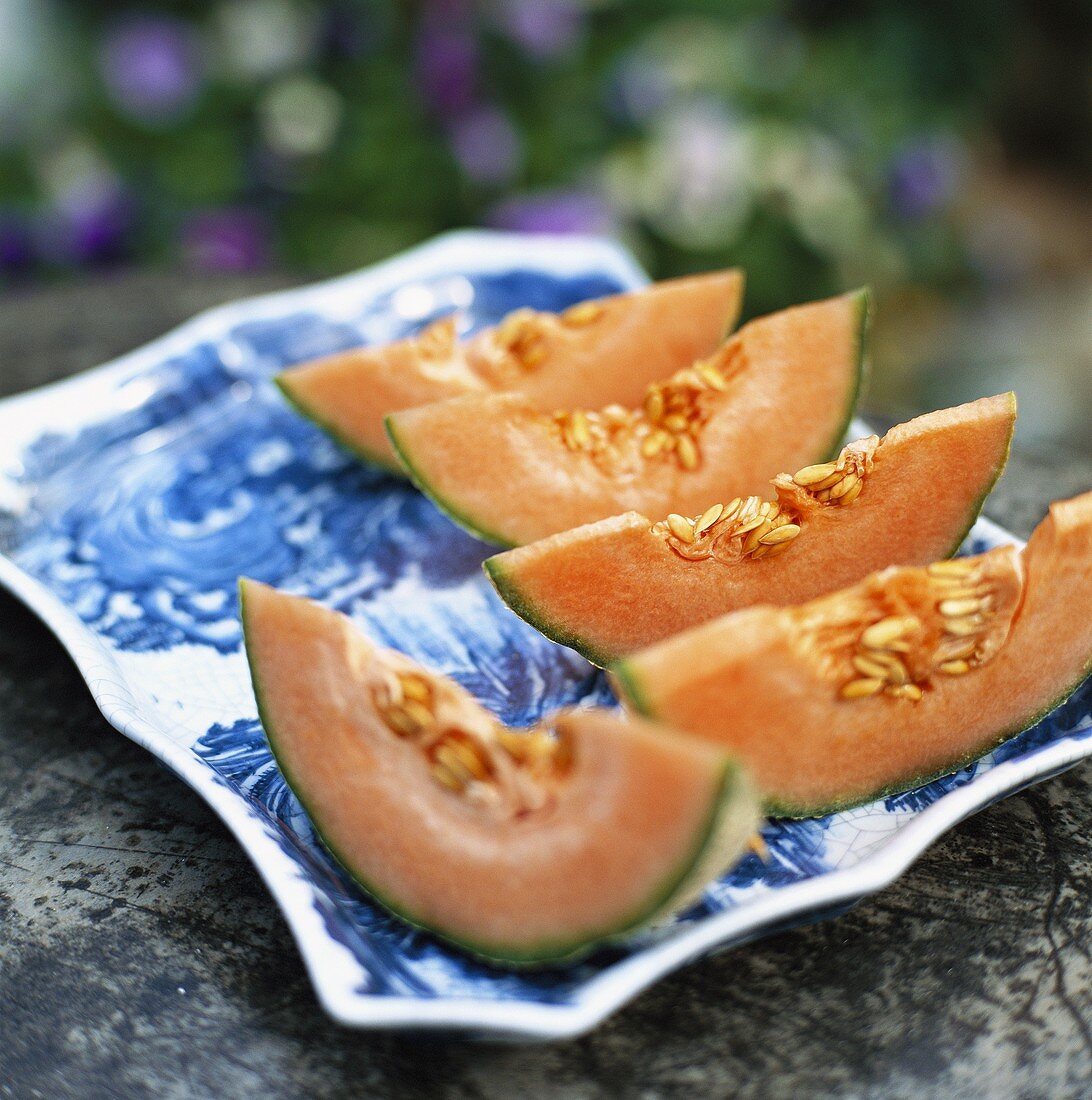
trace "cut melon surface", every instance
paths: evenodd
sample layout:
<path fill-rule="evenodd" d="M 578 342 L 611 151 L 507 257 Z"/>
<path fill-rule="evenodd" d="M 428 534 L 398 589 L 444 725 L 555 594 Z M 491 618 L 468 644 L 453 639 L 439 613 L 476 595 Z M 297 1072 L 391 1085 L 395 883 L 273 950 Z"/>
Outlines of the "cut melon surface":
<path fill-rule="evenodd" d="M 754 607 L 706 623 L 625 659 L 614 667 L 615 682 L 629 709 L 695 733 L 732 751 L 750 767 L 772 813 L 791 817 L 822 814 L 910 788 L 958 768 L 1036 722 L 1067 697 L 1088 676 L 1092 660 L 1092 493 L 1054 504 L 1022 553 L 1008 547 L 919 569 L 886 569 L 857 585 L 792 608 Z"/>
<path fill-rule="evenodd" d="M 454 318 L 443 318 L 415 337 L 382 346 L 356 348 L 290 368 L 274 379 L 295 408 L 359 456 L 402 474 L 384 430 L 383 419 L 388 413 L 463 394 L 512 391 L 524 394 L 537 407 L 548 410 L 571 402 L 598 403 L 638 401 L 649 382 L 666 376 L 715 350 L 737 321 L 745 280 L 739 270 L 727 270 L 660 282 L 638 290 L 579 304 L 559 314 L 521 309 L 507 316 L 500 324 L 459 341 Z"/>
<path fill-rule="evenodd" d="M 861 291 L 750 321 L 713 356 L 648 387 L 638 408 L 610 405 L 594 411 L 581 408 L 546 413 L 517 394 L 470 395 L 393 414 L 386 419 L 390 438 L 411 479 L 450 517 L 481 538 L 503 545 L 519 545 L 632 509 L 648 515 L 690 514 L 709 501 L 760 492 L 774 475 L 836 454 L 858 398 L 869 312 L 868 293 Z"/>
<path fill-rule="evenodd" d="M 602 709 L 564 711 L 528 731 L 507 730 L 454 682 L 426 671 L 398 653 L 374 647 L 343 615 L 245 579 L 240 590 L 246 649 L 263 727 L 278 764 L 328 849 L 355 880 L 396 915 L 486 958 L 512 964 L 558 962 L 684 907 L 739 858 L 760 819 L 758 798 L 746 774 L 719 747 Z"/>
<path fill-rule="evenodd" d="M 506 604 L 540 631 L 601 665 L 734 610 L 760 603 L 783 605 L 799 603 L 848 584 L 888 565 L 923 565 L 952 554 L 961 543 L 1005 465 L 1015 422 L 1015 396 L 1006 394 L 927 414 L 892 429 L 881 441 L 874 436 L 847 446 L 836 462 L 774 479 L 772 499 L 707 500 L 696 515 L 650 518 L 631 512 L 570 530 L 497 555 L 483 563 L 488 576 Z"/>

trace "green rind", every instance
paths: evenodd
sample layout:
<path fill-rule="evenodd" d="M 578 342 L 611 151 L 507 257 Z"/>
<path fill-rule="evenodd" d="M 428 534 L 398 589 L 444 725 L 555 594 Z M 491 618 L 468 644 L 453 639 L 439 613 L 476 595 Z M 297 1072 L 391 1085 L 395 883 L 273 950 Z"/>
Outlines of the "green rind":
<path fill-rule="evenodd" d="M 715 802 L 710 823 L 703 846 L 674 891 L 660 909 L 641 922 L 656 925 L 686 909 L 698 899 L 709 884 L 738 862 L 750 839 L 760 828 L 763 821 L 758 794 L 749 774 L 739 763 L 729 759 L 722 774 L 719 796 Z"/>
<path fill-rule="evenodd" d="M 506 571 L 499 554 L 483 561 L 483 568 L 497 592 L 509 608 L 547 638 L 574 650 L 590 662 L 602 668 L 609 668 L 618 658 L 600 651 L 586 638 L 559 624 L 554 623 L 537 605 L 524 595 L 516 579 Z M 1003 456 L 994 469 L 993 475 L 983 487 L 982 491 L 969 507 L 965 524 L 944 557 L 951 557 L 956 554 L 973 528 L 985 503 L 1006 469 L 1015 430 L 1016 396 L 1011 391 L 1008 395 L 1013 406 L 1013 416 Z"/>
<path fill-rule="evenodd" d="M 817 462 L 836 458 L 847 440 L 849 429 L 866 385 L 869 372 L 867 357 L 867 351 L 871 330 L 871 322 L 873 310 L 873 298 L 870 288 L 864 287 L 853 293 L 857 310 L 856 361 L 853 385 L 845 414 L 825 454 L 816 459 Z"/>
<path fill-rule="evenodd" d="M 654 709 L 641 687 L 639 677 L 627 659 L 623 659 L 610 666 L 608 672 L 611 683 L 617 695 L 636 713 L 644 717 L 653 718 Z"/>
<path fill-rule="evenodd" d="M 398 436 L 394 413 L 383 418 L 385 429 L 392 446 L 407 475 L 416 488 L 429 498 L 436 507 L 455 523 L 479 540 L 509 549 L 514 548 L 517 544 L 480 526 L 435 492 L 411 459 L 410 453 Z"/>
<path fill-rule="evenodd" d="M 456 937 L 434 927 L 385 894 L 357 872 L 326 835 L 321 823 L 298 793 L 299 786 L 278 749 L 276 733 L 264 697 L 264 690 L 249 646 L 245 646 L 259 716 L 269 748 L 289 787 L 296 793 L 320 841 L 347 874 L 375 901 L 403 921 L 488 962 L 512 967 L 541 966 L 573 961 L 603 944 L 623 937 L 643 926 L 677 911 L 676 898 L 680 903 L 692 896 L 696 876 L 704 870 L 710 851 L 722 846 L 723 833 L 732 830 L 732 821 L 741 801 L 746 798 L 754 803 L 754 814 L 757 821 L 757 803 L 739 766 L 726 756 L 710 810 L 688 858 L 662 882 L 635 914 L 620 920 L 618 926 L 578 941 L 545 942 L 528 947 L 486 943 Z M 239 582 L 240 615 L 245 639 L 248 633 L 245 578 Z"/>
<path fill-rule="evenodd" d="M 1016 393 L 1008 390 L 1007 396 L 1012 407 L 1012 419 L 1004 453 L 991 478 L 976 501 L 972 505 L 966 525 L 949 552 L 948 557 L 954 556 L 970 533 L 980 515 L 985 503 L 1005 471 L 1011 452 L 1016 423 L 1017 407 Z"/>
<path fill-rule="evenodd" d="M 404 468 L 384 456 L 375 454 L 342 432 L 317 412 L 293 390 L 289 371 L 284 371 L 274 376 L 273 381 L 290 405 L 302 416 L 313 423 L 329 436 L 340 446 L 359 460 L 374 465 L 395 476 L 402 478 L 406 476 Z"/>
<path fill-rule="evenodd" d="M 763 800 L 764 809 L 770 817 L 799 819 L 826 816 L 866 805 L 881 799 L 895 796 L 928 784 L 962 769 L 1007 741 L 1037 724 L 1072 696 L 1092 673 L 1092 656 L 1078 679 L 1029 718 L 1019 719 L 1005 732 L 991 735 L 979 745 L 955 757 L 940 769 L 893 782 L 862 795 L 854 794 L 831 802 L 802 805 L 767 798 Z M 624 659 L 610 668 L 611 677 L 620 689 L 619 693 L 635 713 L 654 721 L 666 721 L 664 717 L 657 713 L 640 687 L 639 678 Z"/>
<path fill-rule="evenodd" d="M 496 555 L 482 562 L 483 570 L 500 597 L 512 611 L 550 640 L 574 650 L 588 661 L 600 668 L 607 668 L 616 657 L 598 650 L 584 638 L 554 624 L 548 619 L 538 613 L 535 605 L 525 598 L 513 578 L 508 574 L 500 560 L 501 555 Z"/>
<path fill-rule="evenodd" d="M 513 548 L 519 544 L 486 529 L 438 493 L 415 465 L 405 444 L 399 440 L 393 417 L 389 414 L 383 421 L 393 448 L 411 481 L 423 493 L 448 517 L 475 537 L 505 548 Z M 854 293 L 858 313 L 856 345 L 857 352 L 853 375 L 853 385 L 846 409 L 826 451 L 816 457 L 815 462 L 832 457 L 838 453 L 856 410 L 866 374 L 865 351 L 870 325 L 872 296 L 869 289 L 863 288 Z M 578 646 L 572 645 L 574 649 L 583 652 Z"/>

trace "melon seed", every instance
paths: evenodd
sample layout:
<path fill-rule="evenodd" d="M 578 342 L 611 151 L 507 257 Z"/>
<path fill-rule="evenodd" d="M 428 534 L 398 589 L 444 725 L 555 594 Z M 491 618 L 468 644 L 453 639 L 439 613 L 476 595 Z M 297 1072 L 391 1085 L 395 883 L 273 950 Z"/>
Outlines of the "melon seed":
<path fill-rule="evenodd" d="M 673 513 L 667 517 L 667 522 L 670 529 L 673 534 L 682 541 L 688 544 L 693 542 L 695 538 L 695 532 L 689 520 L 677 514 Z"/>
<path fill-rule="evenodd" d="M 677 449 L 679 461 L 683 468 L 692 471 L 700 465 L 700 455 L 696 444 L 690 435 L 680 435 L 677 439 Z"/>
<path fill-rule="evenodd" d="M 866 647 L 879 649 L 890 648 L 890 644 L 902 638 L 907 634 L 919 628 L 920 624 L 917 618 L 910 616 L 892 616 L 882 619 L 865 629 L 861 636 L 861 643 Z"/>
<path fill-rule="evenodd" d="M 592 323 L 600 318 L 604 312 L 604 308 L 600 303 L 593 301 L 586 301 L 573 306 L 562 313 L 562 319 L 566 324 L 581 326 Z"/>
<path fill-rule="evenodd" d="M 954 659 L 943 662 L 938 666 L 940 672 L 949 675 L 960 675 L 969 671 L 970 666 L 967 660 L 963 659 Z"/>
<path fill-rule="evenodd" d="M 858 479 L 851 489 L 839 498 L 838 502 L 840 506 L 847 506 L 855 501 L 861 493 L 864 487 L 863 480 Z"/>
<path fill-rule="evenodd" d="M 422 728 L 422 724 L 415 720 L 402 707 L 391 707 L 383 712 L 383 718 L 391 729 L 402 736 L 411 736 L 417 733 Z"/>
<path fill-rule="evenodd" d="M 979 633 L 984 624 L 980 615 L 969 618 L 952 618 L 945 621 L 944 628 L 945 632 L 957 637 L 968 637 Z"/>
<path fill-rule="evenodd" d="M 489 775 L 489 769 L 485 760 L 470 742 L 461 738 L 452 737 L 445 741 L 440 747 L 446 750 L 445 762 L 449 762 L 452 757 L 458 760 L 459 764 L 471 775 L 478 780 L 486 780 Z"/>
<path fill-rule="evenodd" d="M 455 792 L 460 792 L 464 789 L 465 785 L 463 780 L 442 763 L 435 760 L 432 764 L 432 774 L 441 784 Z"/>
<path fill-rule="evenodd" d="M 946 599 L 940 602 L 938 609 L 942 615 L 957 618 L 975 614 L 986 609 L 988 605 L 988 599 L 984 598 L 972 599 Z"/>
<path fill-rule="evenodd" d="M 886 670 L 885 678 L 894 683 L 906 683 L 909 679 L 909 673 L 904 662 L 892 653 L 884 651 L 874 651 L 868 655 L 871 660 L 883 666 Z"/>
<path fill-rule="evenodd" d="M 868 657 L 860 655 L 854 655 L 851 660 L 855 669 L 867 678 L 886 680 L 889 673 L 889 669 Z"/>
<path fill-rule="evenodd" d="M 648 435 L 643 441 L 641 449 L 642 455 L 647 458 L 655 457 L 666 446 L 670 439 L 667 433 L 661 430 L 657 430 Z"/>
<path fill-rule="evenodd" d="M 968 559 L 953 559 L 930 564 L 926 570 L 931 574 L 937 576 L 953 576 L 964 577 L 970 574 L 975 568 L 975 563 Z"/>
<path fill-rule="evenodd" d="M 726 380 L 717 368 L 709 361 L 701 361 L 695 364 L 695 369 L 703 381 L 712 389 L 719 392 L 724 392 L 727 388 Z"/>
<path fill-rule="evenodd" d="M 861 482 L 860 476 L 855 473 L 850 473 L 831 488 L 831 500 L 837 500 L 843 497 L 847 494 Z"/>
<path fill-rule="evenodd" d="M 884 685 L 884 681 L 877 678 L 864 678 L 851 681 L 843 686 L 840 693 L 842 698 L 849 700 L 867 697 L 877 694 Z"/>
<path fill-rule="evenodd" d="M 803 468 L 793 475 L 793 481 L 802 487 L 809 487 L 830 477 L 837 469 L 835 464 L 828 462 Z"/>
<path fill-rule="evenodd" d="M 769 520 L 759 516 L 759 526 L 755 528 L 747 535 L 742 544 L 742 551 L 745 555 L 755 550 L 766 535 L 773 530 L 773 526 Z"/>
<path fill-rule="evenodd" d="M 431 695 L 431 689 L 427 681 L 420 677 L 411 673 L 402 673 L 397 677 L 403 697 L 422 703 L 427 703 Z"/>
<path fill-rule="evenodd" d="M 700 536 L 715 523 L 716 523 L 723 513 L 723 505 L 719 503 L 715 503 L 704 512 L 698 519 L 695 525 L 695 533 Z"/>
<path fill-rule="evenodd" d="M 768 532 L 759 539 L 759 543 L 769 546 L 775 546 L 782 543 L 787 543 L 793 539 L 799 534 L 801 529 L 799 525 L 791 523 L 787 523 Z"/>
<path fill-rule="evenodd" d="M 571 422 L 571 436 L 577 448 L 585 448 L 591 441 L 587 416 L 581 411 L 577 410 L 572 413 Z"/>

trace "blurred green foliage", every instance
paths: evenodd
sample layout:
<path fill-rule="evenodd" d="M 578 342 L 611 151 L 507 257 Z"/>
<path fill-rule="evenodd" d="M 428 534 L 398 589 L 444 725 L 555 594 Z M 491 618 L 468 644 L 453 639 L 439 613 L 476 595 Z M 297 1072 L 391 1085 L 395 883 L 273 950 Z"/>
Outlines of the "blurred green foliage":
<path fill-rule="evenodd" d="M 447 228 L 471 224 L 560 231 L 612 232 L 630 244 L 657 276 L 733 262 L 749 269 L 749 309 L 759 311 L 863 281 L 951 286 L 983 275 L 957 216 L 969 160 L 990 138 L 997 103 L 1002 101 L 1027 14 L 1012 0 L 956 0 L 948 3 L 716 0 L 653 3 L 649 0 L 423 0 L 413 3 L 232 0 L 144 4 L 0 0 L 0 279 L 123 260 L 184 261 L 202 269 L 246 269 L 278 263 L 321 274 L 359 266 Z"/>

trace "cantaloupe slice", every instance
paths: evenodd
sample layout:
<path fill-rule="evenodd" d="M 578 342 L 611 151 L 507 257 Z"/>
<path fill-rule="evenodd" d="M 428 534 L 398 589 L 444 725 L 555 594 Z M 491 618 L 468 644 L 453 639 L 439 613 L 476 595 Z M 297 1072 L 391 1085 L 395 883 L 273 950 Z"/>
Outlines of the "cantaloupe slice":
<path fill-rule="evenodd" d="M 738 319 L 744 281 L 741 271 L 728 270 L 661 282 L 642 289 L 576 305 L 560 314 L 521 309 L 464 342 L 457 341 L 454 318 L 441 319 L 416 337 L 383 346 L 353 349 L 291 368 L 275 380 L 297 409 L 358 455 L 402 474 L 384 430 L 383 417 L 391 412 L 466 393 L 508 391 L 524 393 L 535 406 L 548 410 L 570 403 L 638 402 L 648 382 L 664 377 L 715 350 Z"/>
<path fill-rule="evenodd" d="M 246 647 L 263 726 L 279 766 L 330 851 L 363 887 L 397 915 L 485 957 L 512 964 L 565 959 L 683 907 L 741 855 L 759 820 L 758 799 L 745 774 L 716 746 L 604 710 L 564 711 L 529 731 L 509 731 L 450 680 L 430 674 L 400 654 L 372 646 L 343 615 L 245 579 L 241 591 Z"/>
<path fill-rule="evenodd" d="M 578 409 L 547 414 L 518 394 L 466 396 L 393 414 L 386 419 L 391 440 L 412 479 L 439 507 L 474 534 L 501 545 L 518 545 L 631 509 L 650 515 L 691 514 L 713 499 L 758 493 L 777 472 L 825 459 L 838 449 L 857 398 L 868 315 L 868 294 L 858 292 L 791 309 L 748 323 L 712 357 L 648 388 L 640 406 L 631 410 L 616 404 L 591 412 Z"/>
<path fill-rule="evenodd" d="M 792 605 L 844 586 L 888 565 L 924 565 L 956 551 L 1005 465 L 1015 421 L 1015 396 L 1007 394 L 924 415 L 892 429 L 881 441 L 875 435 L 847 446 L 837 461 L 775 478 L 776 499 L 709 501 L 695 517 L 669 516 L 654 523 L 636 511 L 593 523 L 497 555 L 484 562 L 488 576 L 509 606 L 543 633 L 601 665 L 728 612 L 758 603 Z"/>
<path fill-rule="evenodd" d="M 792 816 L 818 815 L 911 787 L 955 769 L 1031 725 L 1068 696 L 1092 668 L 1092 493 L 1054 504 L 1023 552 L 1004 548 L 919 569 L 890 569 L 844 590 L 793 608 L 749 608 L 710 622 L 627 658 L 615 668 L 618 687 L 631 709 L 691 731 L 734 752 L 751 767 L 773 813 Z"/>

